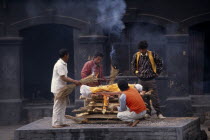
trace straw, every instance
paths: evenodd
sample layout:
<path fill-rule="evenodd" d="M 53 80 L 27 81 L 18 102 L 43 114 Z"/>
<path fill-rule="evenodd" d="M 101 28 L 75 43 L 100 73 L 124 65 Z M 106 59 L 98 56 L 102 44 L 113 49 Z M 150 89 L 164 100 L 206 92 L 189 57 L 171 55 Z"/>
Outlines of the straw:
<path fill-rule="evenodd" d="M 76 86 L 76 84 L 70 84 L 68 85 L 67 85 L 60 89 L 59 93 L 55 96 L 55 99 L 66 99 L 67 96 L 72 93 Z M 82 84 L 86 84 L 94 82 L 97 82 L 98 80 L 98 78 L 97 77 L 93 75 L 89 75 L 89 76 L 80 80 L 81 85 Z"/>

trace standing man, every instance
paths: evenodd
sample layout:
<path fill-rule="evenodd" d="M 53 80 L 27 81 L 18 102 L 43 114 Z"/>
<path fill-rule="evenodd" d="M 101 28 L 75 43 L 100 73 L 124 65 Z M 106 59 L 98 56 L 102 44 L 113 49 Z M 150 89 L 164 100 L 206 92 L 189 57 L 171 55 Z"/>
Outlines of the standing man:
<path fill-rule="evenodd" d="M 133 72 L 139 79 L 144 91 L 153 90 L 153 91 L 151 94 L 150 99 L 146 99 L 145 101 L 147 104 L 147 108 L 149 109 L 147 112 L 146 116 L 148 117 L 150 115 L 151 117 L 151 113 L 150 100 L 152 101 L 152 104 L 155 110 L 158 117 L 159 118 L 165 118 L 162 114 L 160 108 L 159 100 L 157 92 L 157 87 L 156 83 L 155 78 L 158 77 L 161 72 L 163 68 L 163 63 L 160 57 L 155 53 L 151 51 L 147 50 L 148 46 L 148 45 L 147 41 L 144 40 L 139 42 L 138 47 L 139 51 L 138 52 L 134 54 L 131 64 L 132 64 L 132 70 Z"/>
<path fill-rule="evenodd" d="M 146 113 L 146 107 L 144 102 L 141 96 L 137 90 L 137 89 L 130 87 L 129 88 L 128 82 L 124 80 L 120 80 L 118 83 L 118 86 L 122 93 L 119 100 L 120 104 L 120 108 L 119 106 L 118 109 L 119 113 L 118 111 L 117 117 L 121 120 L 129 123 L 128 125 L 133 127 L 134 126 L 139 123 L 139 119 L 144 118 L 144 117 Z M 126 109 L 128 108 L 129 110 Z"/>
<path fill-rule="evenodd" d="M 93 60 L 87 61 L 84 65 L 81 72 L 81 77 L 84 78 L 92 74 L 93 75 L 97 76 L 100 80 L 97 80 L 99 81 L 93 83 L 89 83 L 88 86 L 98 86 L 102 83 L 101 82 L 105 80 L 103 73 L 103 69 L 101 63 L 104 55 L 102 53 L 98 52 L 94 55 L 94 56 Z"/>
<path fill-rule="evenodd" d="M 71 78 L 67 76 L 68 71 L 67 68 L 67 63 L 69 59 L 69 54 L 67 50 L 66 49 L 62 49 L 59 51 L 59 55 L 60 59 L 55 63 L 53 70 L 53 73 L 51 85 L 51 91 L 54 95 L 54 98 L 59 91 L 62 88 L 67 84 L 67 82 L 75 83 L 76 85 L 80 85 L 80 82 Z M 59 128 L 67 126 L 67 124 L 65 124 L 65 112 L 67 104 L 67 100 L 58 99 L 54 99 L 53 113 L 52 118 L 52 127 L 55 128 Z"/>

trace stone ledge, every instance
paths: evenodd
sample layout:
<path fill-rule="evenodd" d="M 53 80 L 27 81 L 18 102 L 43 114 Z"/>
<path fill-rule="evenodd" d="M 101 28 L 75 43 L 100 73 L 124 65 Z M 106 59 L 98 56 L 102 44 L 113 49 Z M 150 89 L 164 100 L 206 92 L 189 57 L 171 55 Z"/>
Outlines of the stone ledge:
<path fill-rule="evenodd" d="M 0 44 L 21 44 L 21 41 L 24 39 L 21 37 L 0 37 Z"/>
<path fill-rule="evenodd" d="M 51 127 L 51 117 L 47 117 L 29 124 L 22 127 L 16 130 L 15 135 L 15 140 L 38 140 L 36 139 L 43 140 L 67 140 L 74 139 L 83 140 L 87 139 L 96 140 L 101 139 L 105 140 L 114 139 L 127 139 L 150 140 L 162 140 L 166 139 L 175 140 L 183 140 L 187 139 L 194 140 L 200 136 L 200 128 L 199 119 L 190 117 L 172 118 L 161 119 L 163 120 L 153 118 L 149 120 L 144 120 L 139 123 L 136 127 L 127 127 L 126 124 L 76 124 L 70 120 L 67 122 L 71 126 L 57 129 Z"/>
<path fill-rule="evenodd" d="M 99 35 L 88 35 L 84 36 L 86 35 L 82 36 L 83 35 L 79 36 L 79 39 L 80 43 L 85 44 L 92 44 L 97 43 L 95 44 L 99 43 L 103 43 L 107 40 L 107 36 Z"/>

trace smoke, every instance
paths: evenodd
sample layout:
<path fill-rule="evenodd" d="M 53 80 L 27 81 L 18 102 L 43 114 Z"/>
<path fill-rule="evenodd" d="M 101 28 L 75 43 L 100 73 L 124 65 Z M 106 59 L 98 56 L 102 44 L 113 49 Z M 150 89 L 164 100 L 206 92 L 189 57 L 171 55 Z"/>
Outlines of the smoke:
<path fill-rule="evenodd" d="M 158 47 L 164 46 L 162 45 L 166 43 L 165 35 L 164 37 L 165 33 L 165 30 L 161 27 L 156 25 L 144 23 L 138 23 L 140 24 L 136 24 L 130 28 L 131 39 L 132 43 L 136 44 L 140 41 L 143 40 L 147 40 L 149 44 L 149 46 L 153 47 L 153 49 L 158 49 Z"/>
<path fill-rule="evenodd" d="M 26 13 L 28 17 L 31 17 L 44 14 L 46 11 L 50 11 L 50 10 L 54 12 L 53 14 L 60 15 L 69 16 L 83 20 L 92 22 L 91 30 L 97 32 L 102 29 L 105 33 L 109 33 L 117 35 L 119 35 L 125 27 L 124 23 L 123 23 L 122 19 L 125 13 L 126 8 L 126 4 L 124 0 L 90 0 L 92 1 L 86 0 L 77 1 L 75 0 L 51 0 L 45 1 L 39 0 L 33 1 L 35 0 L 28 0 L 26 3 L 25 7 Z"/>
<path fill-rule="evenodd" d="M 104 31 L 112 34 L 119 35 L 125 27 L 124 23 L 123 23 L 122 19 L 125 13 L 126 9 L 126 4 L 124 0 L 99 0 L 97 3 L 97 7 L 98 13 L 97 15 L 96 24 L 99 24 Z"/>
<path fill-rule="evenodd" d="M 116 50 L 112 44 L 112 48 L 111 46 L 112 49 L 110 53 L 111 62 L 112 66 L 116 69 L 119 69 L 119 57 L 117 52 L 116 51 Z"/>

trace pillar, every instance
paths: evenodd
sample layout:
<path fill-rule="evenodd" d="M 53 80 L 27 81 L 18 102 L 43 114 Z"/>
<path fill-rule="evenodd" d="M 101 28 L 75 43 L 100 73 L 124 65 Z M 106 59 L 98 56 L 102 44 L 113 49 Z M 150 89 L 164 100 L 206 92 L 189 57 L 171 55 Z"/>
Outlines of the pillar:
<path fill-rule="evenodd" d="M 185 116 L 189 116 L 192 114 L 192 110 L 191 101 L 189 96 L 189 92 L 188 69 L 188 34 L 169 34 L 171 35 L 166 35 L 167 41 L 167 47 L 166 51 L 167 57 L 167 64 L 169 81 L 168 86 L 169 84 L 169 96 L 166 101 L 166 116 L 178 117 Z"/>
<path fill-rule="evenodd" d="M 16 37 L 1 37 L 0 40 L 0 82 L 1 80 L 0 87 L 0 125 L 17 124 L 20 120 L 22 107 L 21 92 L 21 70 L 20 55 L 20 51 L 22 38 Z"/>

